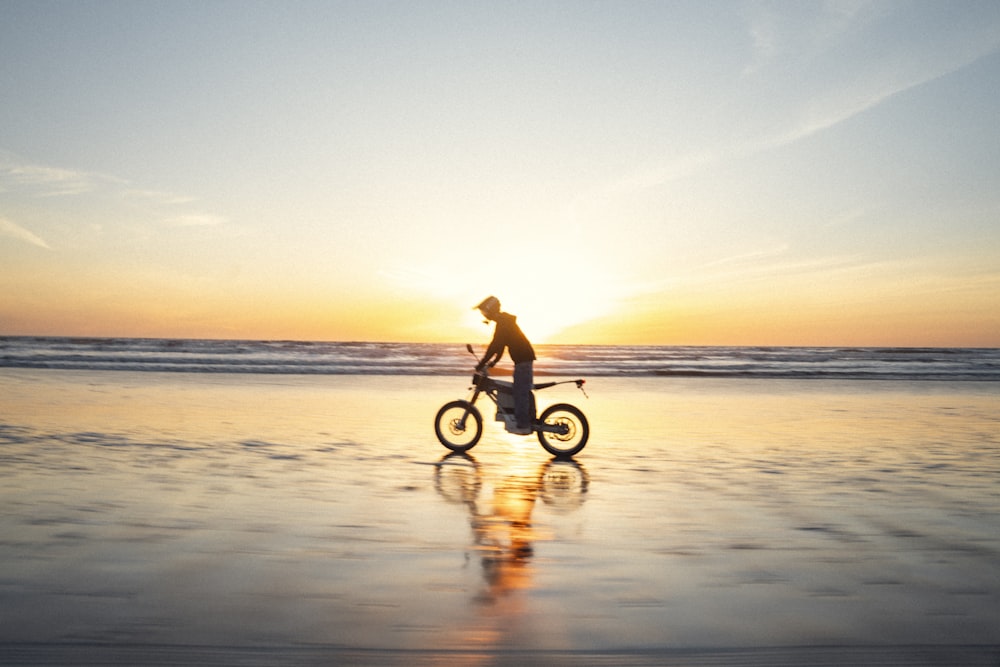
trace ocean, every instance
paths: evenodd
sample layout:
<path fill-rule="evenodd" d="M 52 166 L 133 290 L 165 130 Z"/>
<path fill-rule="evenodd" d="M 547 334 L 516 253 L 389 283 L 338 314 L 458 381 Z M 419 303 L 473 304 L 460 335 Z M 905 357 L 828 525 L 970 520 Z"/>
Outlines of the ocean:
<path fill-rule="evenodd" d="M 473 362 L 461 344 L 223 340 L 131 338 L 7 337 L 0 337 L 0 367 L 34 369 L 321 375 L 460 375 L 470 372 Z M 931 381 L 1000 381 L 1000 348 L 759 347 L 641 346 L 537 345 L 536 375 L 575 375 L 613 377 L 701 377 Z"/>

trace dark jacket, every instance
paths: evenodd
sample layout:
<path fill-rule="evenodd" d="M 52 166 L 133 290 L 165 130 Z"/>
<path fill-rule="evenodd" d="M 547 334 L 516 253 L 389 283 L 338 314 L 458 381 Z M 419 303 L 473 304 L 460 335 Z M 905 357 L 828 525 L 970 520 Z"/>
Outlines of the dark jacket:
<path fill-rule="evenodd" d="M 494 336 L 482 360 L 483 365 L 498 362 L 502 356 L 505 349 L 509 351 L 510 356 L 515 364 L 536 359 L 534 351 L 529 341 L 516 323 L 516 316 L 502 312 L 497 315 Z"/>

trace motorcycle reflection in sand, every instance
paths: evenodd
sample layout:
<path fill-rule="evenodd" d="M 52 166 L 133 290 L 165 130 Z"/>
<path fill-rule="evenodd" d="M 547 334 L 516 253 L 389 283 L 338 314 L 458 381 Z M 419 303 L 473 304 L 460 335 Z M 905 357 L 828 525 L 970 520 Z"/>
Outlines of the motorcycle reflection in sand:
<path fill-rule="evenodd" d="M 446 456 L 437 466 L 434 483 L 438 491 L 447 501 L 468 507 L 473 536 L 473 549 L 479 555 L 486 587 L 476 598 L 480 603 L 493 604 L 509 593 L 532 587 L 530 561 L 534 552 L 534 543 L 541 538 L 534 530 L 531 517 L 538 498 L 552 510 L 562 513 L 573 511 L 583 503 L 589 482 L 584 468 L 577 461 L 553 459 L 539 465 L 533 462 L 527 466 L 508 470 L 492 482 L 492 502 L 485 505 L 479 497 L 483 486 L 483 475 L 479 464 L 468 455 L 459 453 Z"/>

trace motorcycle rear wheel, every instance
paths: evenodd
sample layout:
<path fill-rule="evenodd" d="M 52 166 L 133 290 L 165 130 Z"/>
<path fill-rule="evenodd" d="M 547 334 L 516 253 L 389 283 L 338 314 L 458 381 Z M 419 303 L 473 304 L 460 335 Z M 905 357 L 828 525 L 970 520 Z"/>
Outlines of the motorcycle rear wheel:
<path fill-rule="evenodd" d="M 483 432 L 483 422 L 481 414 L 468 400 L 456 400 L 445 404 L 438 412 L 435 419 L 435 433 L 442 445 L 454 452 L 465 452 L 477 444 Z"/>
<path fill-rule="evenodd" d="M 550 406 L 544 410 L 537 421 L 547 425 L 560 427 L 560 432 L 537 431 L 538 438 L 544 450 L 557 457 L 566 458 L 574 456 L 584 448 L 589 438 L 589 424 L 583 413 L 573 405 L 561 403 Z"/>

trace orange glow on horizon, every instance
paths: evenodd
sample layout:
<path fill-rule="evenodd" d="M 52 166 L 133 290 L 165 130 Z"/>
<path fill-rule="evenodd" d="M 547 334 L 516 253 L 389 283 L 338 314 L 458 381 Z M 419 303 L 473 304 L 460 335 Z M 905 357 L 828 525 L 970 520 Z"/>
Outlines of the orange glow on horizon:
<path fill-rule="evenodd" d="M 872 282 L 865 291 L 848 284 L 777 291 L 771 283 L 737 289 L 687 289 L 616 299 L 605 297 L 589 305 L 584 291 L 553 299 L 550 291 L 496 293 L 535 344 L 621 344 L 1000 347 L 1000 303 L 989 286 L 962 294 L 907 291 L 894 285 Z M 134 337 L 216 338 L 485 343 L 493 333 L 473 307 L 489 290 L 435 296 L 357 290 L 354 294 L 299 290 L 292 298 L 279 288 L 226 289 L 192 285 L 163 288 L 152 279 L 122 284 L 112 279 L 81 281 L 70 291 L 54 281 L 39 280 L 33 293 L 9 289 L 0 308 L 0 335 L 48 335 Z"/>

